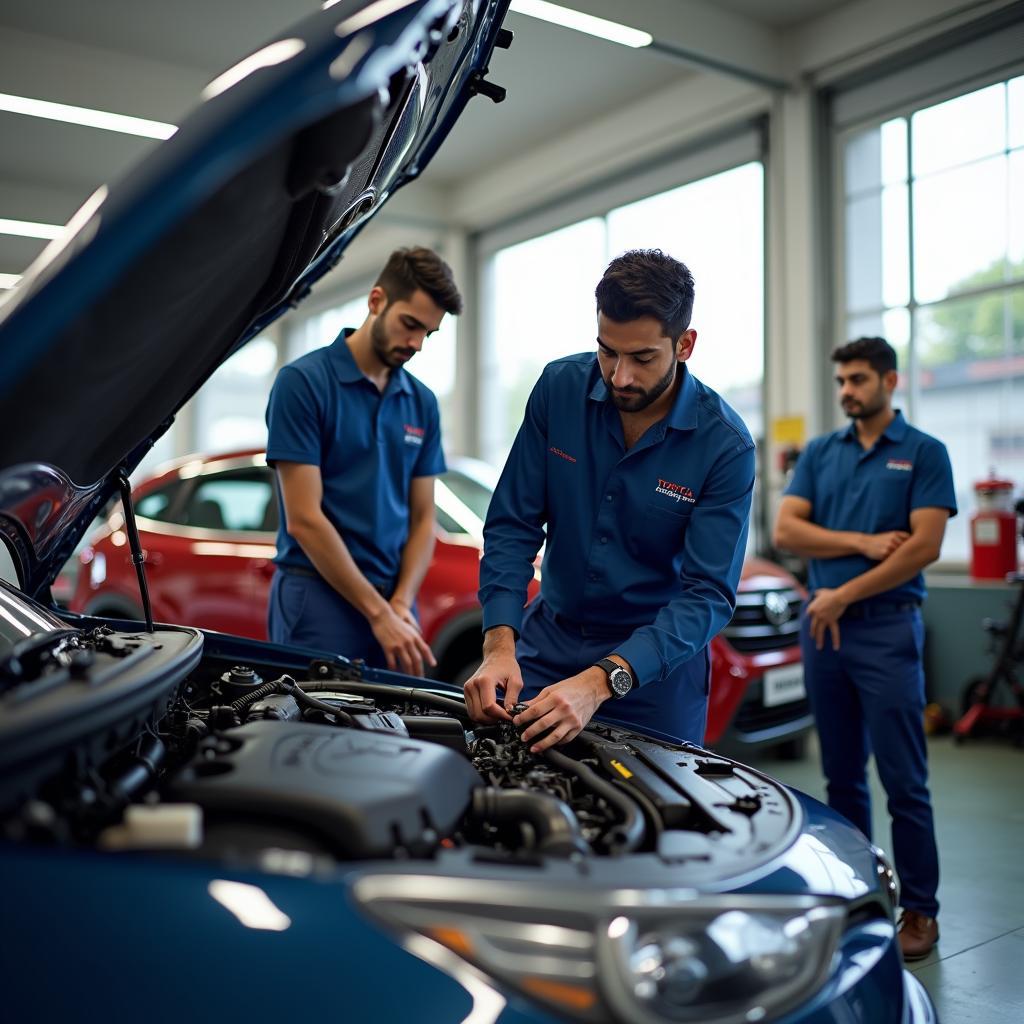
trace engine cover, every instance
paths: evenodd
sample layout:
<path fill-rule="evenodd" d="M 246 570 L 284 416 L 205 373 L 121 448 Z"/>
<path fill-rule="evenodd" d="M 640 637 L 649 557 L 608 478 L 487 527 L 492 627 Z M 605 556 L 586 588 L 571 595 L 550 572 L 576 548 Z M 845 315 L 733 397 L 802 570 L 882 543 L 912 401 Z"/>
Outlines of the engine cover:
<path fill-rule="evenodd" d="M 414 855 L 426 855 L 457 825 L 469 806 L 472 790 L 484 783 L 466 758 L 446 747 L 401 736 L 317 724 L 256 721 L 230 731 L 213 741 L 170 786 L 165 798 L 197 803 L 218 820 L 264 821 L 315 833 L 332 847 L 336 855 L 351 859 L 393 857 L 397 846 Z"/>

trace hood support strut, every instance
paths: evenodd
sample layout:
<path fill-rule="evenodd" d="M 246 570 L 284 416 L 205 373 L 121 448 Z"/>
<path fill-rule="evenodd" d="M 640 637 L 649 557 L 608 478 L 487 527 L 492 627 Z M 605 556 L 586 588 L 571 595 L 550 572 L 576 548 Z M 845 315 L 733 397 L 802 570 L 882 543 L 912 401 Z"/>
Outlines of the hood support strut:
<path fill-rule="evenodd" d="M 151 604 L 144 567 L 144 553 L 142 549 L 136 523 L 129 480 L 126 473 L 122 469 L 117 476 L 117 482 L 119 487 L 132 560 L 135 566 L 138 579 L 147 632 L 154 633 L 154 628 Z"/>

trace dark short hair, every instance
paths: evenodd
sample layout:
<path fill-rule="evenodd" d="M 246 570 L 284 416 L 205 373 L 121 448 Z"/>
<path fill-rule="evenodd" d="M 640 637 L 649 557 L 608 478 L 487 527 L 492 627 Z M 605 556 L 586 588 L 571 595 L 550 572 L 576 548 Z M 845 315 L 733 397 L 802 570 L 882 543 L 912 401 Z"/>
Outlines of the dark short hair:
<path fill-rule="evenodd" d="M 831 355 L 831 361 L 844 364 L 854 360 L 865 360 L 881 376 L 888 372 L 897 370 L 897 354 L 890 344 L 882 337 L 860 337 L 836 348 Z"/>
<path fill-rule="evenodd" d="M 453 315 L 460 314 L 464 306 L 450 267 L 433 251 L 424 247 L 398 248 L 390 256 L 374 285 L 385 292 L 389 305 L 394 302 L 408 300 L 416 290 L 421 290 L 428 294 L 438 307 Z"/>
<path fill-rule="evenodd" d="M 619 324 L 650 316 L 658 320 L 665 335 L 675 342 L 690 325 L 694 296 L 694 279 L 686 266 L 658 249 L 636 249 L 625 252 L 611 261 L 596 289 L 597 311 Z"/>

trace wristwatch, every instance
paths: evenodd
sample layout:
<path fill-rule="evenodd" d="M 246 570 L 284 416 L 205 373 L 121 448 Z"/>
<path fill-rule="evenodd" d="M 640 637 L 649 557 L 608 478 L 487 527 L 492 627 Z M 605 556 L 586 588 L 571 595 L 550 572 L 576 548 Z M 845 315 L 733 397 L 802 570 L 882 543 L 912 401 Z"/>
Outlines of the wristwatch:
<path fill-rule="evenodd" d="M 613 698 L 620 699 L 628 694 L 634 686 L 634 680 L 630 671 L 609 658 L 604 658 L 595 663 L 595 667 L 603 669 L 608 674 L 608 685 Z"/>

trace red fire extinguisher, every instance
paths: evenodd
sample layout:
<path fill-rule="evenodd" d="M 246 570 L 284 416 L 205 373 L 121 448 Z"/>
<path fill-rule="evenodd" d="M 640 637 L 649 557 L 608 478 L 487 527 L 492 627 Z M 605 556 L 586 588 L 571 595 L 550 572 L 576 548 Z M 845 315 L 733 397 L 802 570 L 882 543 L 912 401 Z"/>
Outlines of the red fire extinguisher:
<path fill-rule="evenodd" d="M 1017 571 L 1017 534 L 1012 481 L 996 478 L 993 473 L 989 479 L 979 481 L 974 485 L 976 509 L 971 518 L 971 576 L 976 579 L 1004 579 L 1006 575 Z"/>

